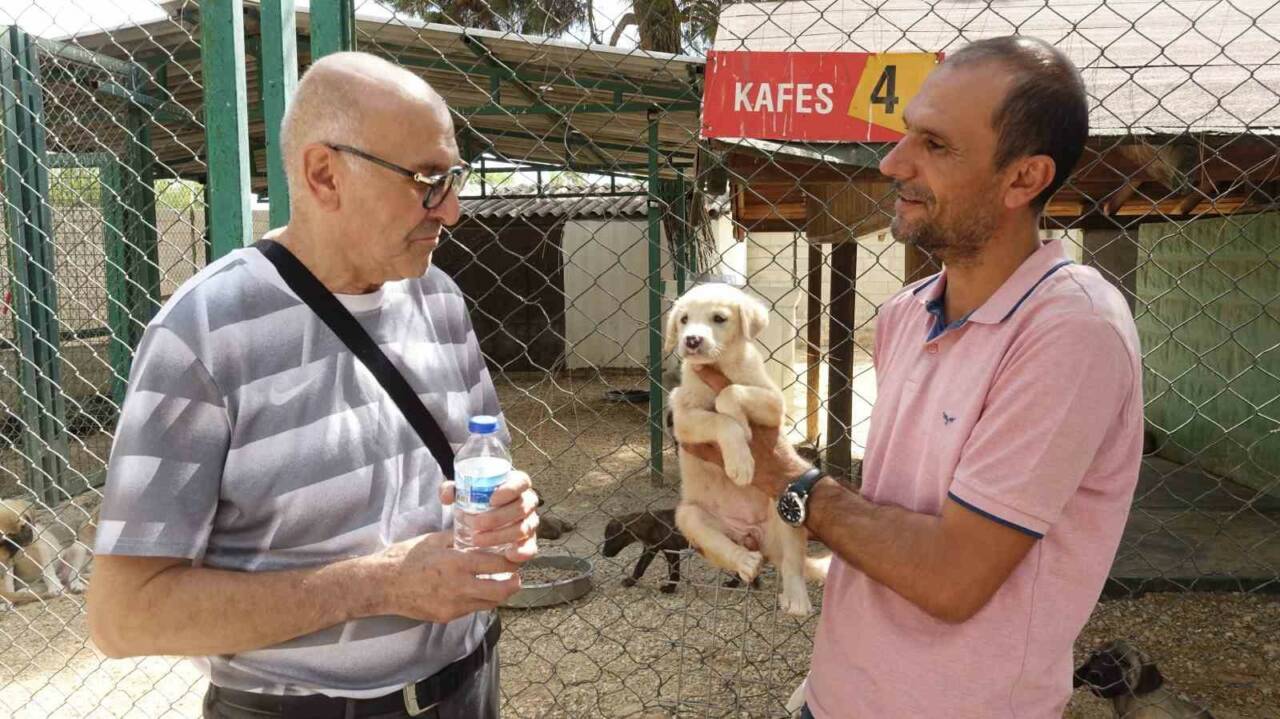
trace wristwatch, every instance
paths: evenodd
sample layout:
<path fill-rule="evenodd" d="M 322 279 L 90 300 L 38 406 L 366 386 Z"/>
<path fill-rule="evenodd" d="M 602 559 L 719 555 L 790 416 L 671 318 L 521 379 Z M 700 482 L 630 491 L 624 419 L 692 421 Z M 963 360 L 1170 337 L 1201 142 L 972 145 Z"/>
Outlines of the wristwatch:
<path fill-rule="evenodd" d="M 777 510 L 782 520 L 789 525 L 796 527 L 803 526 L 807 518 L 807 504 L 812 488 L 824 474 L 819 468 L 811 468 L 794 480 L 780 496 L 777 501 Z"/>

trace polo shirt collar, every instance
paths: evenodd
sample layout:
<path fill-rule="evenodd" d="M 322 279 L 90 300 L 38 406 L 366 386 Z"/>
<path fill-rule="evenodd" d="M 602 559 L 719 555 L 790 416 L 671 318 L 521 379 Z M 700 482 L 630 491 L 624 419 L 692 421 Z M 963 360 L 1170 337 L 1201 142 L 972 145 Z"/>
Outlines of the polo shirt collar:
<path fill-rule="evenodd" d="M 963 321 L 990 324 L 998 324 L 1011 316 L 1044 279 L 1072 261 L 1066 256 L 1061 240 L 1055 239 L 1046 242 L 1017 269 L 986 302 L 969 314 Z M 944 296 L 946 284 L 946 268 L 913 291 L 918 301 L 927 308 L 940 302 Z"/>

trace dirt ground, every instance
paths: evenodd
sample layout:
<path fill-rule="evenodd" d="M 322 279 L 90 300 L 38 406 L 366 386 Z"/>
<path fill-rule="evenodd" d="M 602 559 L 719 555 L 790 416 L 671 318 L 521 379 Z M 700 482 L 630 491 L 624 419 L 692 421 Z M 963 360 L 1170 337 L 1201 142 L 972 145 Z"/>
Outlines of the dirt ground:
<path fill-rule="evenodd" d="M 505 717 L 774 717 L 807 668 L 817 616 L 801 621 L 777 612 L 775 577 L 767 573 L 759 590 L 724 588 L 724 576 L 694 557 L 685 561 L 685 583 L 671 596 L 657 591 L 666 566 L 658 559 L 637 587 L 620 586 L 639 553 L 633 546 L 614 559 L 600 557 L 598 548 L 608 516 L 646 508 L 675 506 L 674 456 L 668 452 L 666 484 L 653 487 L 647 471 L 646 407 L 608 400 L 605 390 L 642 388 L 643 377 L 621 374 L 587 379 L 547 375 L 503 377 L 498 384 L 512 432 L 517 465 L 530 473 L 547 502 L 543 510 L 577 525 L 566 538 L 543 543 L 543 553 L 587 557 L 594 563 L 593 590 L 577 601 L 548 609 L 503 609 L 506 630 L 501 647 Z M 1077 658 L 1110 638 L 1125 637 L 1153 656 L 1173 687 L 1209 705 L 1218 717 L 1280 717 L 1280 597 L 1236 594 L 1154 594 L 1100 603 L 1077 644 Z M 82 597 L 74 595 L 0 614 L 0 715 L 16 717 L 197 717 L 204 681 L 190 664 L 170 658 L 131 661 L 105 660 L 87 646 Z M 1066 715 L 1074 719 L 1110 717 L 1107 703 L 1078 691 Z"/>

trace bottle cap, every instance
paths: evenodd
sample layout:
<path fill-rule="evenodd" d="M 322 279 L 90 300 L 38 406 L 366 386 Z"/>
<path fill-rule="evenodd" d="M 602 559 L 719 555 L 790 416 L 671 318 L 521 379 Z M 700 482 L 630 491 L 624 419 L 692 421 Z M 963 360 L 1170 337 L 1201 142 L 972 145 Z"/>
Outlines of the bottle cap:
<path fill-rule="evenodd" d="M 485 415 L 475 415 L 469 421 L 469 431 L 473 433 L 484 434 L 489 434 L 497 431 L 498 421 L 496 417 Z"/>

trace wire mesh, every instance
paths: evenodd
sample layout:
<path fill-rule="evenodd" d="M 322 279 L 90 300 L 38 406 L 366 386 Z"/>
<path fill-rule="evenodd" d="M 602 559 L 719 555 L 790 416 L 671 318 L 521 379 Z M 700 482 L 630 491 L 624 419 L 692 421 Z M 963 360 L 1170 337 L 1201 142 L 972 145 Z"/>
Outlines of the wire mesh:
<path fill-rule="evenodd" d="M 1130 299 L 1143 345 L 1147 440 L 1139 487 L 1106 593 L 1077 643 L 1077 656 L 1121 636 L 1143 647 L 1178 689 L 1233 717 L 1273 717 L 1280 702 L 1280 603 L 1280 299 L 1280 154 L 1280 4 L 1269 0 L 1003 2 L 801 0 L 779 3 L 655 0 L 524 3 L 356 0 L 353 44 L 421 73 L 450 103 L 462 153 L 478 170 L 463 196 L 464 217 L 434 259 L 463 289 L 512 434 L 514 454 L 565 531 L 541 540 L 542 552 L 590 558 L 593 589 L 575 602 L 537 609 L 503 609 L 502 694 L 504 716 L 777 716 L 807 671 L 817 620 L 780 613 L 774 572 L 744 587 L 685 550 L 678 582 L 667 584 L 663 557 L 632 582 L 641 546 L 602 554 L 610 519 L 673 508 L 679 496 L 679 468 L 651 386 L 670 390 L 677 380 L 673 359 L 654 352 L 659 319 L 681 291 L 706 278 L 736 282 L 768 303 L 771 322 L 760 340 L 772 376 L 786 392 L 789 437 L 855 484 L 877 391 L 872 360 L 877 308 L 906 285 L 936 270 L 929 258 L 894 241 L 874 167 L 882 145 L 706 138 L 701 117 L 708 50 L 951 53 L 970 40 L 1018 32 L 1062 47 L 1082 69 L 1089 92 L 1092 137 L 1079 169 L 1047 207 L 1043 235 L 1062 238 L 1074 259 L 1102 270 Z M 3 49 L 5 210 L 0 397 L 0 498 L 31 501 L 39 530 L 72 547 L 98 502 L 131 352 L 150 316 L 209 259 L 199 2 L 95 3 L 84 0 L 17 0 L 0 4 L 0 24 L 12 28 Z M 0 611 L 0 709 L 12 716 L 198 716 L 206 682 L 191 664 L 171 658 L 108 660 L 91 645 L 72 553 L 59 559 L 66 590 Z M 252 190 L 266 191 L 260 64 L 247 57 Z M 1067 710 L 1070 717 L 1107 716 L 1108 705 L 1081 690 Z M 258 3 L 246 2 L 246 47 L 261 43 Z M 299 70 L 312 60 L 309 24 L 299 21 Z M 253 232 L 268 229 L 265 206 L 257 205 Z"/>

